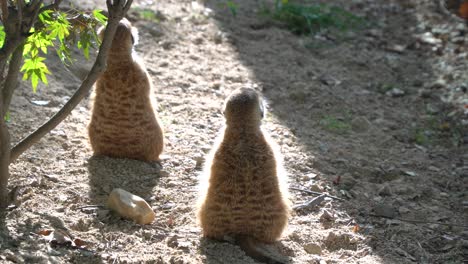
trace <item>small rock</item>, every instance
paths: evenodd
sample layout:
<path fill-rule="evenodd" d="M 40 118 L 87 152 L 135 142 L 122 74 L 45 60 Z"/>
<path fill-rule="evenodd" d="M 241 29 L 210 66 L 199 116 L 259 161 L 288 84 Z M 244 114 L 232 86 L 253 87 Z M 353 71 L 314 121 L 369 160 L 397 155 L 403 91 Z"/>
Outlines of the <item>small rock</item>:
<path fill-rule="evenodd" d="M 388 46 L 386 49 L 389 51 L 397 53 L 403 53 L 405 50 L 407 48 L 403 45 L 393 44 L 395 45 Z"/>
<path fill-rule="evenodd" d="M 439 39 L 434 37 L 434 36 L 431 32 L 427 32 L 423 34 L 419 37 L 419 40 L 423 43 L 431 45 L 436 45 L 441 43 L 443 42 Z"/>
<path fill-rule="evenodd" d="M 321 223 L 325 223 L 330 222 L 334 220 L 334 216 L 329 212 L 330 211 L 324 210 L 320 217 L 320 221 Z"/>
<path fill-rule="evenodd" d="M 428 113 L 432 115 L 434 115 L 440 112 L 440 109 L 436 106 L 432 104 L 427 104 L 426 107 L 427 114 Z"/>
<path fill-rule="evenodd" d="M 198 37 L 194 39 L 193 42 L 194 44 L 199 45 L 203 44 L 204 40 L 203 38 L 199 37 Z"/>
<path fill-rule="evenodd" d="M 438 80 L 431 84 L 430 88 L 433 89 L 441 89 L 445 88 L 447 84 L 445 80 L 441 79 L 438 79 Z"/>
<path fill-rule="evenodd" d="M 392 207 L 388 205 L 384 204 L 378 204 L 374 206 L 373 211 L 374 209 L 374 214 L 380 216 L 391 218 L 394 218 L 397 214 L 396 215 L 396 210 Z"/>
<path fill-rule="evenodd" d="M 50 102 L 51 101 L 43 100 L 31 100 L 31 103 L 38 106 L 47 106 Z"/>
<path fill-rule="evenodd" d="M 173 236 L 168 238 L 167 243 L 168 246 L 174 248 L 178 247 L 179 242 L 178 241 L 179 237 L 176 235 Z"/>
<path fill-rule="evenodd" d="M 371 125 L 371 124 L 367 118 L 361 116 L 354 118 L 351 122 L 352 130 L 356 132 L 361 133 L 368 131 Z"/>
<path fill-rule="evenodd" d="M 173 48 L 174 47 L 174 43 L 170 41 L 162 41 L 159 43 L 162 48 L 166 50 L 169 50 Z"/>
<path fill-rule="evenodd" d="M 352 189 L 357 183 L 357 180 L 350 175 L 349 173 L 345 173 L 341 179 L 341 188 L 348 191 Z"/>
<path fill-rule="evenodd" d="M 195 169 L 201 169 L 204 163 L 205 159 L 206 158 L 202 155 L 198 155 L 194 157 L 195 163 L 196 161 Z"/>
<path fill-rule="evenodd" d="M 330 232 L 324 242 L 326 246 L 329 251 L 336 251 L 341 249 L 350 250 L 354 250 L 354 252 L 357 248 L 357 244 L 353 241 L 351 239 L 351 235 L 347 234 L 336 234 L 332 232 Z"/>
<path fill-rule="evenodd" d="M 409 209 L 405 207 L 400 207 L 398 210 L 400 214 L 406 214 L 410 212 L 410 209 Z"/>
<path fill-rule="evenodd" d="M 318 245 L 313 243 L 309 243 L 304 246 L 304 250 L 309 254 L 321 255 L 322 251 L 321 247 Z"/>
<path fill-rule="evenodd" d="M 414 172 L 410 171 L 403 171 L 403 173 L 409 176 L 414 177 L 418 175 Z"/>
<path fill-rule="evenodd" d="M 405 95 L 405 91 L 402 90 L 398 88 L 392 88 L 392 89 L 386 92 L 387 97 L 388 96 L 397 97 L 401 97 Z"/>
<path fill-rule="evenodd" d="M 165 171 L 159 171 L 159 173 L 158 173 L 160 177 L 168 177 L 169 176 L 169 172 Z"/>
<path fill-rule="evenodd" d="M 97 218 L 102 221 L 106 219 L 109 214 L 109 210 L 100 209 L 102 210 L 98 210 L 97 213 Z"/>
<path fill-rule="evenodd" d="M 24 263 L 24 259 L 20 256 L 19 255 L 14 253 L 9 250 L 7 250 L 3 253 L 5 254 L 5 258 L 9 261 L 16 263 Z"/>
<path fill-rule="evenodd" d="M 392 192 L 390 186 L 387 184 L 385 184 L 378 190 L 378 194 L 381 196 L 391 196 L 392 194 Z"/>
<path fill-rule="evenodd" d="M 139 224 L 148 224 L 152 222 L 155 218 L 155 214 L 151 208 L 145 200 L 122 189 L 116 187 L 111 193 L 108 199 L 107 204 L 109 208 L 115 211 L 122 216 L 133 220 Z"/>
<path fill-rule="evenodd" d="M 317 192 L 323 192 L 323 188 L 321 187 L 317 184 L 312 184 L 314 185 L 311 185 L 309 189 L 312 191 Z"/>

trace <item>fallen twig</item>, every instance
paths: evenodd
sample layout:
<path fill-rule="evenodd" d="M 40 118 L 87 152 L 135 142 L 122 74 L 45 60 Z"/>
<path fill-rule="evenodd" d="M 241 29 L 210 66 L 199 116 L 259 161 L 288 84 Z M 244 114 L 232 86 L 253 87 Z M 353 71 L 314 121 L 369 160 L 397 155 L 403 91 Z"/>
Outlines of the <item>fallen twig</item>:
<path fill-rule="evenodd" d="M 319 196 L 318 196 L 307 202 L 299 205 L 293 206 L 293 210 L 301 210 L 303 209 L 312 207 L 317 205 L 321 203 L 327 196 L 327 194 L 323 194 Z"/>
<path fill-rule="evenodd" d="M 335 196 L 334 196 L 324 193 L 323 193 L 312 191 L 307 190 L 295 187 L 291 187 L 288 189 L 299 191 L 310 194 L 317 195 L 325 195 L 330 198 L 341 201 L 345 201 L 346 200 Z"/>
<path fill-rule="evenodd" d="M 105 206 L 101 205 L 88 205 L 84 206 L 78 207 L 79 210 L 90 208 L 105 208 Z"/>
<path fill-rule="evenodd" d="M 460 227 L 468 229 L 468 226 L 466 225 L 455 224 L 447 223 L 443 223 L 428 221 L 421 220 L 405 219 L 393 217 L 391 217 L 380 215 L 372 214 L 368 214 L 368 216 L 374 217 L 378 217 L 383 218 L 397 220 L 401 221 L 406 222 L 417 224 L 417 223 L 426 224 L 434 224 L 447 226 L 456 227 Z"/>

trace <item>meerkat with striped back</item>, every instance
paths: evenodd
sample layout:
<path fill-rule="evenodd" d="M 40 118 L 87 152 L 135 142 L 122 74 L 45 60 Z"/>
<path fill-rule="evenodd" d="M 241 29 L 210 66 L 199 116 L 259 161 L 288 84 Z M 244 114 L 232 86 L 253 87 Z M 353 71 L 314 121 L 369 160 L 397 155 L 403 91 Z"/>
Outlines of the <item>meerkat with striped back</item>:
<path fill-rule="evenodd" d="M 241 248 L 251 257 L 261 262 L 270 263 L 282 263 L 260 252 L 257 247 L 261 243 L 272 243 L 278 240 L 287 225 L 290 209 L 284 172 L 276 145 L 272 141 L 261 127 L 261 121 L 265 112 L 261 99 L 255 90 L 248 88 L 243 88 L 235 91 L 227 98 L 224 108 L 226 123 L 222 133 L 207 159 L 205 171 L 202 181 L 200 199 L 198 205 L 198 219 L 205 237 L 220 240 L 226 235 L 233 236 Z"/>
<path fill-rule="evenodd" d="M 162 127 L 154 108 L 155 104 L 152 93 L 152 85 L 151 80 L 142 61 L 135 52 L 133 48 L 137 41 L 137 31 L 125 17 L 120 21 L 108 55 L 106 71 L 99 77 L 96 83 L 91 121 L 88 128 L 91 146 L 95 155 L 102 155 L 119 158 L 126 158 L 147 161 L 158 161 L 164 145 Z M 101 28 L 100 37 L 104 34 Z"/>

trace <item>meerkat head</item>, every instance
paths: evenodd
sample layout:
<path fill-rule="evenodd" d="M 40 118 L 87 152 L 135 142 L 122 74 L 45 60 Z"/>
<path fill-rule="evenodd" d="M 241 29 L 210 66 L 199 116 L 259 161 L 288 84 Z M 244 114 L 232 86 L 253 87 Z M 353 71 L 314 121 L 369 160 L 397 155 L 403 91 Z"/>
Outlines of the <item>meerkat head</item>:
<path fill-rule="evenodd" d="M 110 51 L 112 53 L 131 53 L 133 49 L 133 46 L 137 44 L 138 40 L 138 30 L 134 27 L 131 24 L 126 18 L 122 18 L 124 19 L 120 20 L 114 37 Z M 104 31 L 105 27 L 101 27 L 98 31 L 99 38 L 102 40 L 104 35 Z"/>
<path fill-rule="evenodd" d="M 255 90 L 250 88 L 241 88 L 234 91 L 226 100 L 224 105 L 224 109 L 223 113 L 226 119 L 226 123 L 229 125 L 260 125 L 261 120 L 265 114 L 265 110 L 263 101 Z"/>

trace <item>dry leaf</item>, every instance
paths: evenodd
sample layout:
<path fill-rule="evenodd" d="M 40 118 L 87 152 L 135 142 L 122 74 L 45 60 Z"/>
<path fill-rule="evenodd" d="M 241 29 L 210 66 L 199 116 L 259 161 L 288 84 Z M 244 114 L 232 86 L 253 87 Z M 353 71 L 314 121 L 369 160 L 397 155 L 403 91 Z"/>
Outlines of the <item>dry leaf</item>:
<path fill-rule="evenodd" d="M 38 235 L 42 235 L 52 246 L 70 246 L 73 248 L 85 248 L 88 244 L 87 242 L 81 239 L 77 238 L 72 238 L 70 234 L 67 231 L 63 230 L 53 230 L 45 229 L 37 232 Z"/>
<path fill-rule="evenodd" d="M 75 238 L 73 241 L 74 245 L 77 247 L 83 248 L 87 246 L 88 244 L 87 242 L 78 238 Z"/>
<path fill-rule="evenodd" d="M 54 230 L 45 229 L 43 230 L 41 230 L 36 233 L 39 235 L 47 236 L 50 235 L 53 231 Z"/>
<path fill-rule="evenodd" d="M 360 230 L 360 226 L 356 224 L 353 228 L 353 230 L 351 230 L 355 233 L 358 233 Z"/>

